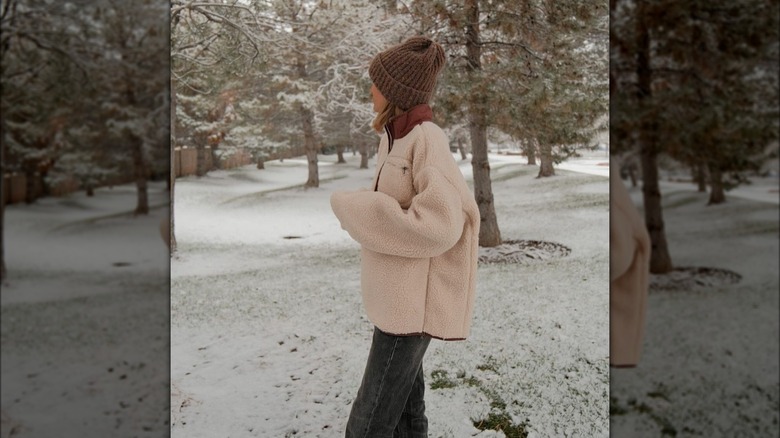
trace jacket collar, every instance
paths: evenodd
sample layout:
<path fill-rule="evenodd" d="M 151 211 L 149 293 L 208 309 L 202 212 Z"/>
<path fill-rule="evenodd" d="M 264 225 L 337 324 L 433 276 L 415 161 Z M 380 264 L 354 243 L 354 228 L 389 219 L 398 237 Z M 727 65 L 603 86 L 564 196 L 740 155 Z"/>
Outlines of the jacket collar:
<path fill-rule="evenodd" d="M 386 126 L 388 134 L 391 134 L 391 139 L 396 140 L 404 137 L 416 126 L 426 121 L 432 121 L 432 111 L 429 105 L 425 104 L 421 104 L 413 107 L 404 113 L 392 119 Z"/>

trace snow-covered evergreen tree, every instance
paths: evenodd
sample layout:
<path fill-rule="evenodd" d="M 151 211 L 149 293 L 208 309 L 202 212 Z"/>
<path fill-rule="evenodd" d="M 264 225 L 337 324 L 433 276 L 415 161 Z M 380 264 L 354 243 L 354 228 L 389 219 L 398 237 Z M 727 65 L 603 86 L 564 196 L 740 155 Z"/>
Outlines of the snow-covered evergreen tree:
<path fill-rule="evenodd" d="M 651 272 L 664 274 L 673 268 L 666 241 L 659 185 L 658 156 L 668 154 L 700 171 L 709 169 L 711 187 L 710 203 L 715 204 L 725 201 L 724 176 L 730 175 L 734 184 L 744 180 L 747 172 L 755 171 L 767 157 L 777 156 L 778 112 L 778 3 L 770 1 L 697 1 L 677 2 L 658 0 L 637 2 L 612 0 L 611 5 L 611 133 L 611 150 L 615 153 L 636 152 L 641 159 L 642 183 L 645 220 L 652 241 Z"/>
<path fill-rule="evenodd" d="M 467 123 L 470 135 L 476 199 L 481 211 L 480 246 L 496 246 L 502 242 L 494 208 L 487 149 L 487 128 L 495 127 L 520 140 L 537 144 L 541 158 L 540 177 L 552 173 L 552 163 L 574 153 L 575 147 L 587 144 L 598 118 L 607 113 L 607 32 L 608 12 L 606 3 L 598 1 L 562 1 L 468 0 L 463 3 L 452 0 L 412 1 L 410 11 L 419 30 L 439 40 L 447 50 L 449 66 L 444 71 L 435 103 L 450 124 Z"/>

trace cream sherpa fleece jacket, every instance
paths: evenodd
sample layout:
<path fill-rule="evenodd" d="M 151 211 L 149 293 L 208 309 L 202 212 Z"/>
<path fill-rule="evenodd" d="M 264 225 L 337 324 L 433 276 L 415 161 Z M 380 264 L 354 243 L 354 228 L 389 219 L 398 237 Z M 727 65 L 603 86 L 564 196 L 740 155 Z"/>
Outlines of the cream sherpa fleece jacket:
<path fill-rule="evenodd" d="M 649 267 L 651 243 L 644 221 L 631 199 L 629 194 L 620 177 L 617 163 L 610 164 L 610 333 L 610 365 L 624 367 L 637 366 L 642 348 L 646 310 L 646 304 L 649 282 Z"/>
<path fill-rule="evenodd" d="M 361 285 L 363 301 L 369 320 L 382 331 L 397 335 L 426 334 L 443 340 L 463 340 L 469 335 L 475 292 L 480 217 L 476 203 L 449 149 L 449 142 L 444 132 L 431 121 L 423 121 L 401 138 L 394 139 L 389 153 L 389 132 L 380 142 L 374 179 L 371 189 L 348 192 L 335 192 L 331 198 L 331 205 L 342 226 L 361 246 Z"/>

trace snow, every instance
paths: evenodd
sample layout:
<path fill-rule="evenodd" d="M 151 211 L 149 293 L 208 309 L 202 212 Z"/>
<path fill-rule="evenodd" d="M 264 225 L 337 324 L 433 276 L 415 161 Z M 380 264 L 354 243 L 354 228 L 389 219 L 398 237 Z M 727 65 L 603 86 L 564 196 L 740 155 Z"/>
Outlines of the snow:
<path fill-rule="evenodd" d="M 780 193 L 778 190 L 778 181 L 777 177 L 766 177 L 762 178 L 751 178 L 751 184 L 746 184 L 738 186 L 726 192 L 727 199 L 733 197 L 767 203 L 780 204 Z M 682 191 L 690 191 L 693 183 L 687 183 L 671 181 L 660 181 L 660 186 L 663 193 L 670 193 Z"/>
<path fill-rule="evenodd" d="M 732 271 L 742 276 L 736 285 L 728 281 L 687 289 L 668 290 L 669 281 L 658 282 L 660 287 L 650 290 L 647 306 L 646 336 L 639 367 L 612 370 L 610 392 L 614 402 L 611 429 L 615 436 L 656 437 L 665 434 L 672 436 L 777 436 L 780 383 L 778 379 L 780 328 L 777 311 L 780 285 L 778 279 L 778 204 L 776 191 L 778 182 L 775 178 L 756 178 L 752 185 L 728 192 L 726 204 L 707 206 L 708 193 L 697 193 L 695 185 L 665 182 L 661 184 L 665 228 L 673 264 L 677 267 L 705 267 Z M 629 188 L 634 201 L 641 208 L 641 189 Z"/>
<path fill-rule="evenodd" d="M 159 221 L 166 215 L 168 194 L 164 183 L 151 183 L 149 191 L 151 211 L 149 216 L 133 217 L 136 195 L 134 185 L 97 189 L 94 197 L 88 197 L 82 192 L 59 198 L 43 198 L 30 205 L 8 205 L 5 211 L 5 252 L 8 274 L 2 289 L 2 436 L 62 436 L 66 429 L 69 436 L 166 436 L 169 430 L 168 397 L 168 253 L 158 231 Z"/>
<path fill-rule="evenodd" d="M 609 158 L 605 156 L 601 158 L 592 157 L 598 154 L 588 154 L 587 157 L 580 159 L 571 159 L 563 162 L 557 165 L 555 169 L 561 169 L 601 176 L 609 178 Z"/>
<path fill-rule="evenodd" d="M 348 164 L 333 164 L 335 156 L 320 156 L 320 188 L 302 189 L 307 173 L 305 160 L 267 161 L 265 171 L 249 166 L 176 180 L 176 233 L 179 250 L 171 265 L 171 424 L 173 437 L 250 436 L 342 437 L 350 406 L 358 387 L 370 344 L 372 326 L 365 316 L 359 293 L 359 247 L 339 225 L 328 204 L 331 191 L 370 186 L 375 161 L 370 160 L 370 169 L 358 169 L 359 157 L 347 155 Z M 605 177 L 559 170 L 555 178 L 535 179 L 539 167 L 526 165 L 517 157 L 490 155 L 497 211 L 503 239 L 555 241 L 572 249 L 568 256 L 527 265 L 481 265 L 471 337 L 465 342 L 432 341 L 424 363 L 428 386 L 432 370 L 442 370 L 456 383 L 455 388 L 428 389 L 426 397 L 431 437 L 504 436 L 492 431 L 479 432 L 471 422 L 486 417 L 498 396 L 516 423 L 526 423 L 531 436 L 608 436 L 608 181 Z M 471 179 L 471 161 L 458 161 L 464 175 Z"/>
<path fill-rule="evenodd" d="M 334 165 L 334 156 L 320 156 L 321 188 L 302 190 L 307 173 L 305 160 L 273 161 L 260 171 L 251 166 L 176 180 L 177 257 L 170 262 L 170 303 L 168 293 L 168 254 L 157 232 L 168 196 L 163 183 L 150 186 L 151 212 L 148 217 L 132 217 L 136 189 L 131 185 L 98 190 L 92 199 L 80 193 L 5 208 L 6 252 L 9 277 L 2 290 L 2 436 L 61 436 L 64 429 L 74 436 L 168 436 L 180 437 L 245 436 L 342 436 L 352 398 L 357 390 L 369 348 L 372 325 L 366 320 L 359 295 L 359 247 L 339 226 L 328 205 L 331 191 L 370 185 L 373 169 L 357 169 L 358 157 L 347 155 L 348 164 Z M 471 421 L 486 417 L 498 396 L 516 425 L 524 422 L 531 437 L 575 436 L 658 436 L 675 430 L 678 436 L 770 436 L 778 421 L 778 226 L 777 177 L 754 179 L 753 184 L 727 192 L 727 204 L 707 207 L 707 194 L 697 193 L 693 184 L 661 181 L 667 235 L 675 266 L 728 269 L 743 276 L 739 283 L 685 290 L 651 290 L 644 353 L 638 368 L 608 370 L 607 159 L 595 153 L 557 165 L 555 178 L 535 179 L 538 168 L 519 156 L 490 154 L 496 206 L 503 239 L 552 241 L 572 249 L 568 256 L 521 265 L 480 265 L 472 334 L 466 342 L 432 342 L 424 363 L 428 385 L 433 371 L 446 372 L 454 388 L 428 389 L 426 396 L 431 437 L 502 437 L 502 432 L 476 430 Z M 458 161 L 467 180 L 471 179 L 471 162 Z M 641 189 L 631 188 L 632 197 L 641 206 Z M 615 412 L 608 418 L 610 392 Z"/>

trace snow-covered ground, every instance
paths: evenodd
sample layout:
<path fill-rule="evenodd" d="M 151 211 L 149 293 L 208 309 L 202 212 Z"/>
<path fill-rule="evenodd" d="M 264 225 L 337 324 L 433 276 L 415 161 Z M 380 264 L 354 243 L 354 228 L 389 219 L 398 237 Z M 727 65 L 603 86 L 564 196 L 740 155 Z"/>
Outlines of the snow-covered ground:
<path fill-rule="evenodd" d="M 604 150 L 597 150 L 593 151 L 583 151 L 579 153 L 583 156 L 576 158 L 571 158 L 555 166 L 556 169 L 561 169 L 584 173 L 609 177 L 609 162 L 608 151 Z"/>
<path fill-rule="evenodd" d="M 170 419 L 172 436 L 340 436 L 367 357 L 371 331 L 359 298 L 358 248 L 333 218 L 328 201 L 330 191 L 368 185 L 374 170 L 357 170 L 357 157 L 348 156 L 349 164 L 335 166 L 333 156 L 321 157 L 322 187 L 305 191 L 297 187 L 307 176 L 303 160 L 268 163 L 266 171 L 245 168 L 176 180 L 179 257 L 172 262 L 170 308 L 167 294 L 168 258 L 157 229 L 165 208 L 153 208 L 150 217 L 132 217 L 136 189 L 131 185 L 99 190 L 93 199 L 80 194 L 6 207 L 5 240 L 9 277 L 2 290 L 2 436 L 168 436 Z M 480 432 L 471 424 L 497 406 L 535 436 L 607 436 L 609 422 L 613 436 L 768 436 L 778 425 L 778 225 L 777 178 L 760 179 L 727 193 L 727 204 L 707 207 L 705 194 L 696 193 L 694 185 L 662 181 L 667 234 L 675 265 L 730 269 L 744 277 L 738 285 L 682 291 L 650 291 L 645 351 L 639 368 L 608 370 L 607 221 L 607 159 L 595 153 L 559 165 L 556 178 L 536 180 L 537 167 L 524 165 L 524 156 L 490 155 L 496 203 L 503 239 L 542 239 L 571 247 L 570 256 L 536 264 L 480 266 L 473 334 L 465 343 L 432 342 L 425 364 L 428 384 L 438 381 L 443 388 L 426 391 L 432 437 L 502 436 L 489 431 Z M 168 200 L 164 185 L 151 185 L 151 206 L 161 206 Z M 171 357 L 170 416 L 168 410 L 169 344 Z M 460 162 L 465 177 L 471 178 L 470 162 Z M 171 317 L 171 346 L 167 337 L 169 309 Z M 612 421 L 607 418 L 611 389 Z M 640 205 L 640 189 L 631 192 Z"/>
<path fill-rule="evenodd" d="M 647 307 L 647 323 L 643 355 L 637 369 L 614 369 L 611 374 L 611 434 L 616 437 L 702 436 L 707 437 L 762 437 L 777 436 L 780 385 L 778 379 L 780 331 L 778 312 L 780 285 L 778 279 L 779 235 L 778 178 L 755 178 L 753 184 L 726 193 L 726 204 L 707 206 L 708 194 L 696 192 L 695 185 L 663 181 L 661 186 L 666 234 L 673 263 L 679 267 L 705 267 L 731 270 L 742 276 L 740 283 L 715 287 L 699 287 L 686 290 L 650 290 Z M 629 189 L 641 211 L 641 187 Z"/>
<path fill-rule="evenodd" d="M 158 223 L 167 213 L 168 193 L 164 184 L 152 183 L 150 189 L 150 216 L 133 217 L 136 194 L 134 185 L 98 189 L 94 197 L 86 197 L 82 191 L 65 197 L 38 199 L 34 205 L 8 205 L 5 211 L 5 252 L 8 276 L 2 287 L 2 437 L 57 437 L 68 436 L 163 437 L 169 434 L 168 390 L 169 378 L 169 339 L 168 252 L 158 232 Z"/>
<path fill-rule="evenodd" d="M 179 251 L 171 266 L 171 420 L 173 437 L 290 437 L 342 437 L 351 401 L 357 391 L 370 344 L 372 326 L 365 318 L 359 294 L 359 246 L 341 229 L 328 204 L 331 191 L 369 186 L 374 169 L 357 169 L 358 157 L 347 156 L 348 164 L 334 165 L 335 156 L 321 156 L 319 189 L 288 188 L 306 180 L 306 161 L 267 162 L 265 171 L 247 167 L 177 180 L 175 212 Z M 608 437 L 608 180 L 602 176 L 559 170 L 554 178 L 535 179 L 538 167 L 525 165 L 520 156 L 490 156 L 496 206 L 503 239 L 542 239 L 571 247 L 570 256 L 529 265 L 488 265 L 479 267 L 476 305 L 471 336 L 466 342 L 433 341 L 424 361 L 428 386 L 426 396 L 431 437 L 504 436 L 497 432 L 477 430 L 472 421 L 486 418 L 492 406 L 537 437 L 566 436 Z M 470 161 L 462 161 L 463 174 L 471 179 Z"/>

